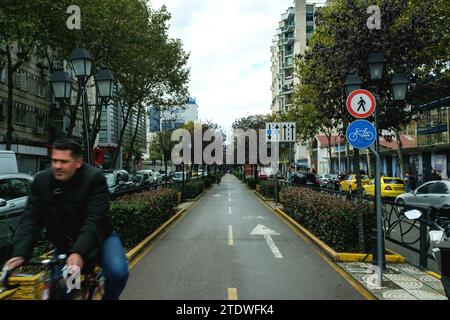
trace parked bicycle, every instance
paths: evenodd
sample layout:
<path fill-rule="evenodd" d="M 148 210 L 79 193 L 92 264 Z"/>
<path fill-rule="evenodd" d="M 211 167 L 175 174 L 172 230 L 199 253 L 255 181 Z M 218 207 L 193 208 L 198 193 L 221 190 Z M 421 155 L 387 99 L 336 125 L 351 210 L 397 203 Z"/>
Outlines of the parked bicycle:
<path fill-rule="evenodd" d="M 97 272 L 94 267 L 90 268 L 90 271 L 80 277 L 80 289 L 74 288 L 69 288 L 67 284 L 70 281 L 69 268 L 66 264 L 67 256 L 63 254 L 54 259 L 38 260 L 32 260 L 23 264 L 21 267 L 30 266 L 44 267 L 44 285 L 41 297 L 41 300 L 92 300 L 99 294 L 102 296 L 104 292 L 104 277 L 101 271 Z M 0 283 L 4 290 L 12 290 L 17 288 L 21 285 L 10 285 L 10 278 L 15 270 L 10 270 L 6 265 L 1 272 Z"/>

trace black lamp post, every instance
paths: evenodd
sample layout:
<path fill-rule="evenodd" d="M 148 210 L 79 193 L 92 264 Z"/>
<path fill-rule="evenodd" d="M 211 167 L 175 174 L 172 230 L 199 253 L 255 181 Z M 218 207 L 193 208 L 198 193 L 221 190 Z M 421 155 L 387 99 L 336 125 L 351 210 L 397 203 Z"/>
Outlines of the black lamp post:
<path fill-rule="evenodd" d="M 379 153 L 379 139 L 377 134 L 375 149 L 371 149 L 373 150 L 377 160 L 375 181 L 376 191 L 375 189 L 376 197 L 377 225 L 377 244 L 374 253 L 374 257 L 373 261 L 380 267 L 380 271 L 385 265 L 384 252 L 384 242 L 381 213 L 381 159 Z M 382 81 L 385 65 L 384 54 L 378 50 L 371 53 L 367 62 L 370 73 L 370 82 L 375 83 Z M 394 101 L 404 101 L 406 97 L 409 81 L 404 74 L 395 74 L 391 83 Z M 363 83 L 356 72 L 350 72 L 344 85 L 346 94 L 348 96 L 355 90 L 360 89 Z M 379 117 L 380 101 L 378 98 L 378 104 L 375 111 L 375 124 L 376 132 L 379 133 Z M 382 272 L 380 274 L 380 284 L 381 282 Z"/>
<path fill-rule="evenodd" d="M 83 138 L 85 157 L 85 162 L 92 165 L 91 156 L 91 151 L 89 139 L 90 135 L 89 131 L 88 110 L 87 84 L 88 80 L 91 76 L 93 60 L 91 55 L 87 49 L 79 48 L 73 50 L 70 60 L 75 74 L 78 80 L 78 90 L 81 95 L 83 116 Z M 56 99 L 70 100 L 72 81 L 70 77 L 66 71 L 58 70 L 53 73 L 52 81 L 53 91 Z M 108 99 L 113 96 L 114 84 L 114 78 L 111 72 L 107 68 L 102 67 L 95 76 L 97 91 L 98 96 L 103 99 Z"/>

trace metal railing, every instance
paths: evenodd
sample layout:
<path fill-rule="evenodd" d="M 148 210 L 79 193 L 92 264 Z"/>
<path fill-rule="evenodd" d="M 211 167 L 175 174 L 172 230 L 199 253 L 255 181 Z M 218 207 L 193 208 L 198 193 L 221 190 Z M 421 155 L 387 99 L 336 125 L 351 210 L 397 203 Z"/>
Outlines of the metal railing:
<path fill-rule="evenodd" d="M 434 257 L 429 253 L 430 245 L 426 224 L 420 221 L 407 219 L 404 213 L 409 210 L 417 209 L 423 213 L 423 217 L 427 217 L 427 209 L 423 207 L 419 207 L 401 204 L 388 200 L 382 200 L 382 212 L 383 226 L 385 239 L 393 243 L 418 255 L 418 266 L 422 268 L 428 268 L 428 259 L 434 260 Z M 326 193 L 342 199 L 345 201 L 358 202 L 358 197 L 356 193 L 351 193 L 342 192 L 331 189 L 314 187 L 303 185 L 296 185 L 285 180 L 277 180 L 279 185 L 283 186 L 277 191 L 281 191 L 282 188 L 291 186 L 305 188 L 318 192 Z M 367 203 L 375 206 L 375 199 L 370 197 L 365 197 L 361 195 L 359 198 L 363 203 Z M 268 178 L 267 181 L 275 182 L 275 179 Z"/>

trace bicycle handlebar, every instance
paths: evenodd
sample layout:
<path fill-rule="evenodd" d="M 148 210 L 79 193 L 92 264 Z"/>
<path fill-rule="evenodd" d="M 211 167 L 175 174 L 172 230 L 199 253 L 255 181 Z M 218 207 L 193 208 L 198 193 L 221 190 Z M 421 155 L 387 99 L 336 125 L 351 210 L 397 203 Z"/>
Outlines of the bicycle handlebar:
<path fill-rule="evenodd" d="M 66 255 L 59 255 L 57 259 L 35 260 L 31 260 L 24 263 L 20 266 L 11 270 L 6 264 L 3 268 L 2 273 L 0 277 L 0 284 L 4 289 L 9 290 L 17 289 L 21 285 L 15 284 L 17 285 L 9 285 L 9 279 L 11 276 L 13 271 L 18 268 L 28 266 L 46 266 L 47 270 L 55 266 L 60 266 L 64 264 L 66 260 Z"/>

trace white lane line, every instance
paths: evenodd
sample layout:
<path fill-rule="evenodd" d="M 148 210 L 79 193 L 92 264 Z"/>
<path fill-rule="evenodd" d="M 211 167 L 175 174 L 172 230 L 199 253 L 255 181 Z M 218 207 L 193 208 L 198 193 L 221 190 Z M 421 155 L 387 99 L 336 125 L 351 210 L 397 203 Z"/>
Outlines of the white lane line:
<path fill-rule="evenodd" d="M 232 208 L 230 207 L 228 207 L 228 211 L 229 215 L 232 215 Z"/>
<path fill-rule="evenodd" d="M 228 198 L 228 202 L 231 202 L 231 197 L 229 196 Z"/>
<path fill-rule="evenodd" d="M 268 245 L 273 253 L 276 259 L 277 258 L 283 258 L 282 254 L 281 253 L 270 235 L 264 235 L 264 237 Z"/>
<path fill-rule="evenodd" d="M 231 225 L 229 225 L 228 230 L 228 244 L 229 246 L 233 246 L 234 245 L 233 238 L 233 230 Z"/>

